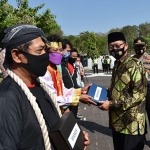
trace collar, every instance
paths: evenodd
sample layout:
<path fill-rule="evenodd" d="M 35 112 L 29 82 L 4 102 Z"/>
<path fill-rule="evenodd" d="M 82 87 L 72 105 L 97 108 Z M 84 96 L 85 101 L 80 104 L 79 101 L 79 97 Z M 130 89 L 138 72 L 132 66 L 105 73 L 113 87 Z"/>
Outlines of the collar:
<path fill-rule="evenodd" d="M 145 51 L 143 54 L 143 55 L 140 56 L 136 54 L 132 57 L 139 59 L 144 59 L 142 58 L 146 59 L 148 55 Z"/>
<path fill-rule="evenodd" d="M 127 51 L 119 60 L 120 62 L 124 62 L 130 55 L 129 51 L 128 53 Z"/>
<path fill-rule="evenodd" d="M 57 66 L 54 64 L 50 63 L 48 67 L 50 67 L 53 71 L 57 71 Z"/>
<path fill-rule="evenodd" d="M 35 84 L 27 84 L 25 85 L 29 88 L 33 88 L 37 85 Z"/>

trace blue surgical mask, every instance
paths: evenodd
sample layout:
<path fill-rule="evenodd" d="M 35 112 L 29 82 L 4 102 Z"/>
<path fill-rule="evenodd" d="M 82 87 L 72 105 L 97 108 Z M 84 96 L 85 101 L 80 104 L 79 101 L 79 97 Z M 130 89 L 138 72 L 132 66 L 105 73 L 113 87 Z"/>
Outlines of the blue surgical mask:
<path fill-rule="evenodd" d="M 70 56 L 70 52 L 67 52 L 66 49 L 63 55 L 64 58 L 68 58 Z"/>

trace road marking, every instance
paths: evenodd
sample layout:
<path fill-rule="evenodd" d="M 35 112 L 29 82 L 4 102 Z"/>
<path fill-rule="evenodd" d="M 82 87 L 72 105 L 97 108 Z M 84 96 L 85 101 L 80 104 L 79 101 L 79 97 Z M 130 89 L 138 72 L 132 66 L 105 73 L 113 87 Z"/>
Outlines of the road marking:
<path fill-rule="evenodd" d="M 86 75 L 86 77 L 91 77 L 104 76 L 112 76 L 112 74 L 102 73 L 97 73 L 99 74 L 94 74 Z M 86 72 L 85 74 L 87 74 Z"/>

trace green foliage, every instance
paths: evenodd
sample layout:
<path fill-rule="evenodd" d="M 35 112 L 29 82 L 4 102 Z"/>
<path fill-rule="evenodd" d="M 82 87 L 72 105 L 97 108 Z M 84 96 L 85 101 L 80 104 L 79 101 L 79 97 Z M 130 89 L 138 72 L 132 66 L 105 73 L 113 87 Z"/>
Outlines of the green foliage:
<path fill-rule="evenodd" d="M 121 28 L 113 28 L 107 33 L 116 32 L 120 32 L 121 30 Z"/>
<path fill-rule="evenodd" d="M 9 4 L 8 5 L 8 0 L 0 0 L 0 39 L 1 41 L 4 35 L 3 31 L 8 27 L 17 24 L 26 23 L 35 25 L 40 28 L 44 31 L 46 36 L 53 34 L 57 34 L 61 36 L 63 36 L 63 30 L 62 32 L 60 25 L 55 21 L 56 17 L 55 15 L 51 13 L 50 9 L 46 9 L 43 13 L 39 13 L 39 10 L 44 7 L 44 4 L 42 4 L 33 8 L 29 6 L 29 0 L 16 0 L 17 6 L 17 8 L 15 8 Z M 77 36 L 70 35 L 63 38 L 66 38 L 70 40 L 75 48 L 77 48 L 77 49 L 81 55 L 87 54 L 89 58 L 90 56 L 92 59 L 94 55 L 100 56 L 101 55 L 109 54 L 108 50 L 107 39 L 107 34 L 112 32 L 116 32 L 120 31 L 124 33 L 127 41 L 129 45 L 129 51 L 134 54 L 133 45 L 133 40 L 139 36 L 143 36 L 148 42 L 148 52 L 150 52 L 150 23 L 146 22 L 139 25 L 140 26 L 134 26 L 136 25 L 130 26 L 128 25 L 121 28 L 113 28 L 108 31 L 108 33 L 101 33 L 87 32 L 89 31 L 82 32 Z"/>
<path fill-rule="evenodd" d="M 8 0 L 0 0 L 0 27 L 1 25 L 0 32 L 0 39 L 1 41 L 4 35 L 3 31 L 8 27 L 13 25 L 20 24 L 31 24 L 41 28 L 45 33 L 47 35 L 56 33 L 62 36 L 63 34 L 63 33 L 60 27 L 55 20 L 56 16 L 52 14 L 51 13 L 50 9 L 48 9 L 44 12 L 41 14 L 38 13 L 39 10 L 44 7 L 44 4 L 42 4 L 33 8 L 29 6 L 29 4 L 28 0 L 16 0 L 17 4 L 17 8 L 12 7 L 9 3 L 8 5 Z"/>
<path fill-rule="evenodd" d="M 147 51 L 146 49 L 147 53 L 149 53 L 150 55 L 150 37 L 143 37 L 146 39 L 147 43 Z"/>
<path fill-rule="evenodd" d="M 13 11 L 13 7 L 8 4 L 7 5 L 7 0 L 0 0 L 0 40 L 3 38 L 4 34 L 3 32 L 4 30 L 5 29 L 13 24 L 14 17 L 12 15 Z"/>
<path fill-rule="evenodd" d="M 133 44 L 134 39 L 138 37 L 138 27 L 134 25 L 132 26 L 126 26 L 122 28 L 121 32 L 123 32 L 125 36 L 129 46 L 128 47 L 128 51 L 129 49 L 130 53 L 134 53 Z"/>
<path fill-rule="evenodd" d="M 143 23 L 139 25 L 139 36 L 150 37 L 150 23 L 146 22 L 147 23 Z"/>
<path fill-rule="evenodd" d="M 77 49 L 81 55 L 85 54 L 89 55 L 87 56 L 92 58 L 95 55 L 99 55 L 98 49 L 97 46 L 97 37 L 95 33 L 93 32 L 89 32 L 88 31 L 80 33 L 80 35 L 76 36 L 71 35 L 66 38 L 69 39 L 72 43 L 75 48 L 77 48 Z"/>
<path fill-rule="evenodd" d="M 35 19 L 36 23 L 36 27 L 37 25 L 40 29 L 41 27 L 44 32 L 45 32 L 46 36 L 53 34 L 57 34 L 61 36 L 62 36 L 63 32 L 62 32 L 60 27 L 55 20 L 56 16 L 51 14 L 51 13 L 50 9 L 47 9 L 46 11 L 41 14 L 37 15 Z"/>

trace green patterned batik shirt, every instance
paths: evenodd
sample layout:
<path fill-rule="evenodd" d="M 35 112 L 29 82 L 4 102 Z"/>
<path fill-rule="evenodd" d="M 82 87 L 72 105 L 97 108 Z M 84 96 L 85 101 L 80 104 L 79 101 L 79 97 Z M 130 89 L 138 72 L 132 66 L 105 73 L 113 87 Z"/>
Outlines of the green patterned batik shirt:
<path fill-rule="evenodd" d="M 142 64 L 138 59 L 134 58 L 131 57 L 129 53 L 125 56 L 120 60 L 115 62 L 115 66 L 114 67 L 111 81 L 111 85 L 109 91 L 110 108 L 109 111 L 109 121 L 110 127 L 111 129 L 124 134 L 136 135 L 140 135 L 144 134 L 145 122 L 145 102 L 146 90 L 147 82 L 145 70 Z"/>

